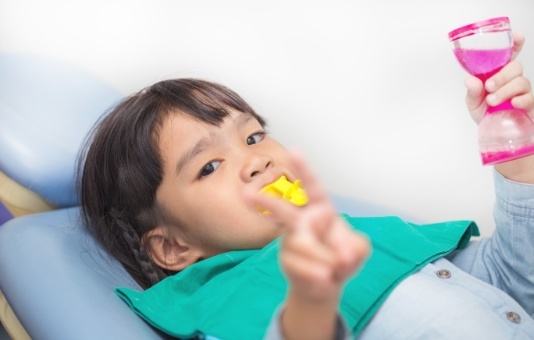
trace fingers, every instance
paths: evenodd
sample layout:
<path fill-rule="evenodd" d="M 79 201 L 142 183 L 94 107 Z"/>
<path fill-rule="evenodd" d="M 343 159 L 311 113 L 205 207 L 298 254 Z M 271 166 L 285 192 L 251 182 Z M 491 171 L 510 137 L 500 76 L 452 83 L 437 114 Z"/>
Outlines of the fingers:
<path fill-rule="evenodd" d="M 259 193 L 245 192 L 246 198 L 257 206 L 270 212 L 271 217 L 288 228 L 290 230 L 301 227 L 311 227 L 319 236 L 325 232 L 328 228 L 336 214 L 334 208 L 330 202 L 328 196 L 317 178 L 313 173 L 300 154 L 292 152 L 290 156 L 296 178 L 300 180 L 308 198 L 308 204 L 304 207 L 296 207 L 278 198 Z"/>
<path fill-rule="evenodd" d="M 287 223 L 292 221 L 296 221 L 298 217 L 296 209 L 299 209 L 291 205 L 279 198 L 268 195 L 258 192 L 245 191 L 244 194 L 247 200 L 256 206 L 266 210 L 269 212 L 268 215 L 277 222 L 285 226 L 289 226 L 290 227 L 292 223 Z"/>
<path fill-rule="evenodd" d="M 270 196 L 259 192 L 244 192 L 248 201 L 269 211 L 268 216 L 286 229 L 286 233 L 283 237 L 280 257 L 285 272 L 291 282 L 292 290 L 302 295 L 315 300 L 337 296 L 345 280 L 357 271 L 368 256 L 370 247 L 369 240 L 353 231 L 336 213 L 325 191 L 300 154 L 292 152 L 291 159 L 295 177 L 301 180 L 308 197 L 308 204 L 303 207 L 297 207 L 277 197 Z"/>
<path fill-rule="evenodd" d="M 312 234 L 318 240 L 323 242 L 325 235 L 329 230 L 332 224 L 332 220 L 337 217 L 334 210 L 329 206 L 322 204 L 320 205 L 314 204 L 304 207 L 298 207 L 291 205 L 279 198 L 256 192 L 245 192 L 245 196 L 250 202 L 263 209 L 269 212 L 267 216 L 281 227 L 285 228 L 288 233 L 299 233 L 306 232 Z"/>
<path fill-rule="evenodd" d="M 370 243 L 367 238 L 341 225 L 333 228 L 334 230 L 338 231 L 334 237 L 329 237 L 329 241 L 325 243 L 317 239 L 305 229 L 295 232 L 288 233 L 284 238 L 283 242 L 282 262 L 286 271 L 293 279 L 297 279 L 303 282 L 309 282 L 319 286 L 331 283 L 341 283 L 354 274 L 367 258 L 370 251 Z M 343 220 L 339 219 L 334 223 L 345 224 Z"/>
<path fill-rule="evenodd" d="M 531 116 L 534 116 L 532 113 L 534 110 L 534 98 L 531 92 L 526 94 L 520 95 L 513 98 L 511 102 L 514 107 L 520 109 L 524 110 L 528 112 L 531 112 Z"/>
<path fill-rule="evenodd" d="M 291 154 L 291 160 L 295 169 L 296 175 L 302 182 L 304 188 L 310 201 L 316 201 L 314 202 L 325 201 L 329 201 L 326 193 L 319 181 L 300 153 L 293 151 Z"/>
<path fill-rule="evenodd" d="M 354 232 L 347 226 L 345 221 L 338 217 L 325 192 L 319 181 L 306 163 L 301 155 L 297 153 L 292 153 L 292 159 L 296 174 L 301 180 L 310 200 L 310 204 L 306 207 L 307 211 L 305 217 L 300 222 L 310 227 L 318 238 L 332 253 L 336 261 L 333 268 L 335 276 L 341 279 L 345 279 L 357 269 L 367 257 L 370 249 L 369 241 L 364 237 Z"/>
<path fill-rule="evenodd" d="M 336 260 L 331 250 L 327 248 L 315 238 L 312 234 L 305 230 L 289 233 L 284 239 L 283 251 L 281 257 L 283 265 L 287 272 L 301 280 L 316 280 L 323 281 L 330 280 L 333 274 L 332 269 L 336 264 Z"/>
<path fill-rule="evenodd" d="M 494 93 L 490 93 L 487 97 L 487 103 L 492 106 L 495 106 L 509 99 L 514 99 L 512 100 L 522 107 L 514 106 L 520 108 L 525 108 L 530 104 L 528 99 L 531 88 L 530 82 L 525 78 L 523 77 L 519 77 L 512 80 L 501 87 L 496 91 Z"/>
<path fill-rule="evenodd" d="M 512 99 L 512 103 L 516 108 L 523 109 L 528 111 L 532 109 L 533 102 L 531 85 L 529 80 L 523 76 L 523 67 L 519 62 L 513 61 L 506 66 L 499 72 L 488 80 L 485 85 L 488 95 L 486 99 L 488 105 L 495 106 L 507 100 Z"/>
<path fill-rule="evenodd" d="M 513 50 L 512 59 L 515 59 L 517 56 L 521 51 L 524 45 L 525 39 L 525 35 L 521 32 L 514 32 L 513 35 Z"/>
<path fill-rule="evenodd" d="M 482 81 L 475 77 L 471 76 L 472 77 L 467 78 L 464 83 L 467 89 L 467 91 L 465 99 L 466 105 L 470 113 L 473 120 L 478 124 L 481 120 L 486 110 L 487 106 L 485 100 L 485 90 Z"/>
<path fill-rule="evenodd" d="M 485 94 L 485 90 L 482 81 L 475 77 L 471 76 L 464 81 L 464 85 L 466 86 L 467 90 L 465 101 L 469 111 L 473 111 L 477 110 L 481 107 L 484 102 Z"/>
<path fill-rule="evenodd" d="M 336 232 L 331 234 L 329 242 L 328 242 L 331 248 L 335 253 L 336 263 L 336 270 L 335 274 L 337 278 L 344 279 L 354 274 L 362 265 L 368 257 L 370 252 L 370 242 L 367 237 L 355 232 L 347 226 L 345 227 L 335 228 Z M 345 221 L 338 219 L 338 223 L 345 224 Z"/>
<path fill-rule="evenodd" d="M 517 108 L 532 111 L 534 99 L 532 98 L 530 81 L 523 77 L 523 69 L 521 64 L 514 60 L 521 51 L 524 45 L 525 37 L 523 33 L 519 32 L 513 32 L 513 50 L 512 61 L 482 85 L 482 82 L 474 77 L 470 77 L 464 82 L 467 89 L 465 101 L 468 109 L 473 119 L 478 123 L 482 118 L 486 109 L 487 105 L 494 106 L 498 105 L 507 100 L 512 100 L 512 105 Z"/>
<path fill-rule="evenodd" d="M 485 85 L 485 89 L 490 93 L 495 91 L 512 80 L 523 75 L 523 68 L 521 64 L 516 61 L 512 61 L 504 67 L 497 73 L 486 81 Z"/>

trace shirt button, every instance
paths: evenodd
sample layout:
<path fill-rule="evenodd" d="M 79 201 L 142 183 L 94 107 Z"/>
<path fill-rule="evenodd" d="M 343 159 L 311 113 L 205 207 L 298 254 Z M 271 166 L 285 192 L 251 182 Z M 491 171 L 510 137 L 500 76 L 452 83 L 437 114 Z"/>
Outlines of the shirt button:
<path fill-rule="evenodd" d="M 450 271 L 445 269 L 440 269 L 442 270 L 438 270 L 436 273 L 437 276 L 442 279 L 447 279 L 451 277 L 451 273 Z"/>
<path fill-rule="evenodd" d="M 521 318 L 519 314 L 515 312 L 507 312 L 506 315 L 508 320 L 514 323 L 519 323 L 521 322 Z"/>

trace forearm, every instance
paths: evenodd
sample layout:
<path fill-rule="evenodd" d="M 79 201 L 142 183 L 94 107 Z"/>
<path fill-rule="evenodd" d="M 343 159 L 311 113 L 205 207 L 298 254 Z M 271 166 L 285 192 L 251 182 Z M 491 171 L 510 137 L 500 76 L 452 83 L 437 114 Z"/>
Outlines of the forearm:
<path fill-rule="evenodd" d="M 517 182 L 530 184 L 534 184 L 534 155 L 530 156 L 511 161 L 495 165 L 495 169 L 502 175 L 506 178 L 513 181 Z"/>
<path fill-rule="evenodd" d="M 291 292 L 288 296 L 284 310 L 281 318 L 282 332 L 286 340 L 301 339 L 334 339 L 336 333 L 338 302 L 338 298 L 328 299 L 319 302 L 315 301 L 311 301 Z"/>
<path fill-rule="evenodd" d="M 494 210 L 496 229 L 492 237 L 471 242 L 467 248 L 454 254 L 451 258 L 452 262 L 460 268 L 481 279 L 505 291 L 524 307 L 530 313 L 534 313 L 534 258 L 532 254 L 534 247 L 534 185 L 505 179 L 501 174 L 495 173 L 496 204 Z"/>

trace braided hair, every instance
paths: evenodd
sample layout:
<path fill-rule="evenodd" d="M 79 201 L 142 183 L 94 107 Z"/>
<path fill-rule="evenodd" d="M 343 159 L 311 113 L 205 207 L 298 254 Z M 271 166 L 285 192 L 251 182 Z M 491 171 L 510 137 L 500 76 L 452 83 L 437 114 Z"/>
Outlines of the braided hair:
<path fill-rule="evenodd" d="M 165 213 L 156 201 L 156 192 L 163 179 L 163 168 L 158 143 L 160 130 L 167 116 L 178 112 L 189 115 L 201 121 L 218 126 L 229 113 L 228 108 L 252 115 L 264 126 L 266 122 L 240 97 L 236 93 L 221 85 L 197 79 L 175 79 L 161 81 L 124 99 L 109 112 L 102 117 L 89 134 L 78 161 L 79 171 L 79 189 L 82 217 L 86 226 L 96 239 L 109 253 L 117 258 L 141 287 L 148 288 L 172 273 L 157 266 L 152 260 L 143 241 L 143 236 L 162 222 Z"/>
<path fill-rule="evenodd" d="M 144 274 L 143 277 L 134 278 L 138 281 L 146 281 L 151 285 L 155 284 L 167 276 L 168 272 L 154 265 L 147 253 L 144 245 L 141 241 L 138 234 L 131 224 L 127 220 L 127 218 L 121 216 L 120 212 L 113 208 L 111 211 L 111 216 L 114 220 L 119 231 L 123 235 L 124 240 L 134 256 L 135 262 L 140 268 L 140 272 Z M 132 268 L 128 271 L 131 272 L 135 275 L 137 275 L 137 271 Z"/>

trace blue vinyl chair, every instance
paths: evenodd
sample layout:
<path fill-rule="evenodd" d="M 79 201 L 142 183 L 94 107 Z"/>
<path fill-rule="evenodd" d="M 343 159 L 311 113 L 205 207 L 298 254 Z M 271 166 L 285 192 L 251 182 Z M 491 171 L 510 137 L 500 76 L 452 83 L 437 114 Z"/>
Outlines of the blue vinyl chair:
<path fill-rule="evenodd" d="M 107 255 L 86 231 L 81 221 L 74 180 L 78 151 L 86 135 L 96 120 L 122 96 L 117 90 L 80 68 L 61 61 L 26 55 L 0 55 L 0 177 L 0 199 L 3 221 L 0 221 L 0 290 L 20 324 L 12 327 L 10 320 L 2 320 L 8 332 L 16 337 L 14 328 L 22 326 L 26 337 L 38 339 L 162 339 L 166 337 L 136 316 L 114 293 L 114 288 L 118 286 L 140 288 L 115 259 Z M 332 196 L 338 210 L 355 215 L 385 215 L 386 209 L 337 196 Z M 21 190 L 31 203 L 27 206 L 13 199 Z"/>
<path fill-rule="evenodd" d="M 114 296 L 113 288 L 119 286 L 139 287 L 116 261 L 106 255 L 85 231 L 80 223 L 75 186 L 75 173 L 78 151 L 87 133 L 98 118 L 123 95 L 117 90 L 79 67 L 61 61 L 38 56 L 5 54 L 0 56 L 0 197 L 4 225 L 0 225 L 0 290 L 8 304 L 4 309 L 12 309 L 14 316 L 4 311 L 2 323 L 12 338 L 55 339 L 161 339 L 161 335 L 136 317 L 123 302 Z M 21 333 L 16 317 L 27 334 Z"/>

